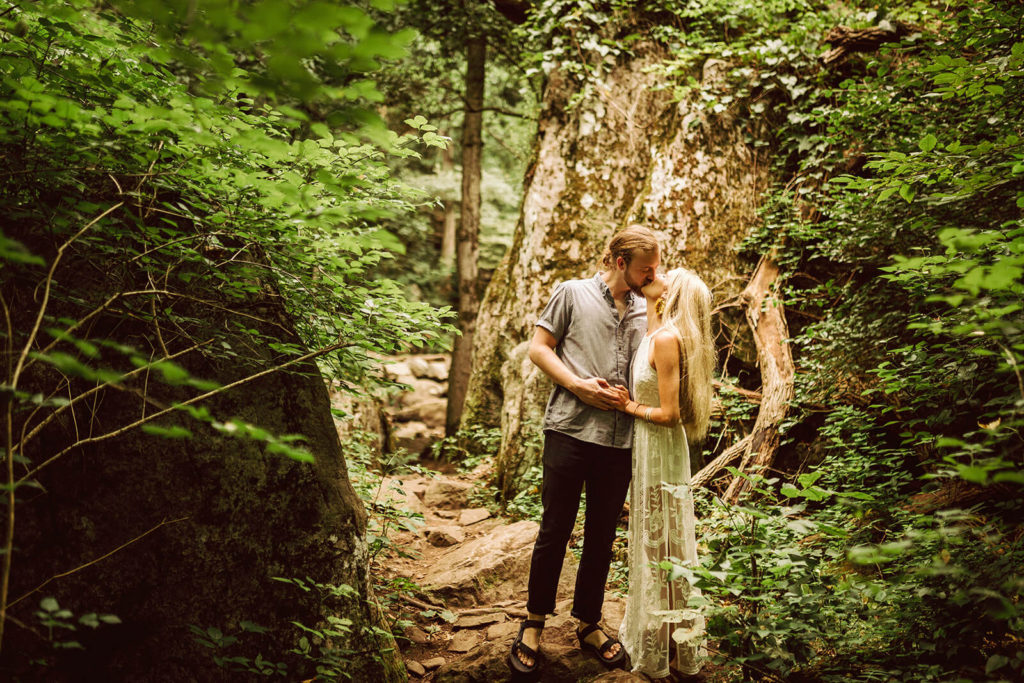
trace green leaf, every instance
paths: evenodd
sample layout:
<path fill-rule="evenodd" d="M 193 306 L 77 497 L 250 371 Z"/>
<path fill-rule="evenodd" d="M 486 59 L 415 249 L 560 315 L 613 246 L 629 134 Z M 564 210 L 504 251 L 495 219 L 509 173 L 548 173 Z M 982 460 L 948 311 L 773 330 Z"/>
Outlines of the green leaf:
<path fill-rule="evenodd" d="M 784 496 L 790 498 L 799 497 L 802 495 L 800 489 L 799 489 L 791 484 L 787 483 L 780 488 L 780 493 Z"/>
<path fill-rule="evenodd" d="M 154 424 L 145 424 L 140 427 L 144 432 L 150 434 L 166 438 L 191 438 L 193 435 L 191 431 L 184 427 L 177 425 L 172 425 L 167 427 Z"/>
<path fill-rule="evenodd" d="M 937 138 L 933 134 L 929 133 L 918 142 L 918 146 L 921 150 L 921 151 L 926 153 L 932 151 L 935 147 L 937 143 Z"/>
<path fill-rule="evenodd" d="M 986 662 L 985 671 L 986 675 L 990 674 L 1006 665 L 1010 660 L 1005 656 L 996 654 L 989 657 Z"/>
<path fill-rule="evenodd" d="M 798 476 L 798 481 L 800 485 L 806 488 L 812 485 L 822 476 L 823 472 L 819 470 L 814 472 L 805 473 Z"/>
<path fill-rule="evenodd" d="M 912 184 L 908 183 L 902 183 L 899 188 L 899 195 L 908 203 L 912 202 L 916 194 L 916 190 Z"/>
<path fill-rule="evenodd" d="M 989 470 L 984 467 L 969 465 L 957 465 L 957 474 L 966 481 L 979 484 L 986 484 L 988 480 Z"/>
<path fill-rule="evenodd" d="M 59 605 L 56 599 L 52 597 L 45 597 L 40 602 L 40 607 L 45 611 L 50 613 L 55 612 L 59 609 Z"/>
<path fill-rule="evenodd" d="M 33 265 L 45 265 L 44 259 L 31 253 L 23 244 L 17 241 L 6 237 L 0 232 L 0 260 L 5 260 L 14 263 L 19 263 Z"/>
<path fill-rule="evenodd" d="M 188 371 L 176 364 L 170 361 L 159 361 L 151 367 L 161 374 L 164 381 L 172 385 L 178 385 L 186 383 L 190 377 Z"/>

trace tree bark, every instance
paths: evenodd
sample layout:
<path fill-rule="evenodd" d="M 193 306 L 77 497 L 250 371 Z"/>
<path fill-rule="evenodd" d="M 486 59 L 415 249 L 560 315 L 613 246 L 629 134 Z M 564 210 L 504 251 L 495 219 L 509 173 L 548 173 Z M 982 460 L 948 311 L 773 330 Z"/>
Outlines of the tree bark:
<path fill-rule="evenodd" d="M 743 440 L 747 442 L 739 468 L 740 472 L 748 473 L 755 469 L 764 470 L 772 464 L 780 439 L 778 428 L 785 417 L 794 394 L 795 369 L 788 341 L 789 335 L 782 299 L 779 293 L 779 268 L 773 253 L 761 258 L 749 283 L 741 295 L 746 307 L 746 316 L 755 339 L 762 378 L 762 397 L 761 406 L 751 435 Z M 750 484 L 746 479 L 738 476 L 733 479 L 725 494 L 726 501 L 735 502 Z"/>
<path fill-rule="evenodd" d="M 443 199 L 444 205 L 444 210 L 442 240 L 440 255 L 440 261 L 443 266 L 450 267 L 454 264 L 457 232 L 457 217 L 456 213 L 458 202 L 454 197 L 447 197 Z M 441 151 L 442 157 L 442 172 L 446 175 L 454 172 L 454 161 L 451 148 L 447 146 Z"/>
<path fill-rule="evenodd" d="M 457 233 L 457 268 L 459 303 L 458 318 L 460 334 L 455 341 L 449 380 L 446 420 L 446 434 L 451 435 L 457 431 L 461 418 L 469 381 L 475 328 L 479 304 L 477 277 L 478 236 L 479 232 L 482 136 L 482 117 L 486 55 L 486 42 L 483 36 L 471 38 L 467 44 L 466 105 L 463 127 L 462 154 L 462 187 L 461 216 Z"/>

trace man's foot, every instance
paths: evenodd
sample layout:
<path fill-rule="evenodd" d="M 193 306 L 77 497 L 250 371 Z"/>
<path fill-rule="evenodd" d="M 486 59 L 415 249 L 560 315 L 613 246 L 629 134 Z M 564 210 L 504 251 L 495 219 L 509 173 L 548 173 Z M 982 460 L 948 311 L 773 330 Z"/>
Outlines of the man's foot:
<path fill-rule="evenodd" d="M 584 638 L 584 642 L 599 649 L 610 638 L 599 627 Z M 612 644 L 602 656 L 606 659 L 611 660 L 616 656 L 621 649 L 621 644 L 617 642 Z M 581 631 L 591 624 L 581 622 L 580 629 Z"/>
<path fill-rule="evenodd" d="M 519 634 L 513 643 L 509 656 L 508 663 L 513 670 L 522 673 L 530 673 L 536 669 L 538 657 L 540 637 L 544 626 L 544 616 L 529 614 L 528 618 L 521 626 Z"/>
<path fill-rule="evenodd" d="M 581 648 L 591 650 L 606 666 L 613 667 L 621 665 L 625 658 L 625 653 L 620 642 L 604 633 L 597 624 L 589 624 L 581 622 L 576 635 L 580 641 Z"/>

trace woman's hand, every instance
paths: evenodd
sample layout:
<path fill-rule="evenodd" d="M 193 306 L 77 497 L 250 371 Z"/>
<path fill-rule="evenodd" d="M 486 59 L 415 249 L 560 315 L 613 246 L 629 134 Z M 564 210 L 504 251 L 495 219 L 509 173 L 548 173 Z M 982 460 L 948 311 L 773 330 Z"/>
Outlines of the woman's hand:
<path fill-rule="evenodd" d="M 612 388 L 615 393 L 614 405 L 614 409 L 624 412 L 626 412 L 626 406 L 631 400 L 627 387 L 620 385 L 614 385 Z"/>

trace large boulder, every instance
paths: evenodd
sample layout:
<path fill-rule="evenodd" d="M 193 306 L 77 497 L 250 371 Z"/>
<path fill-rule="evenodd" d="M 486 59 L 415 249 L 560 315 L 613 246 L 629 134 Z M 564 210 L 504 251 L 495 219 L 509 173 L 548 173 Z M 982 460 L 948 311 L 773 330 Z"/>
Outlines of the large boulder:
<path fill-rule="evenodd" d="M 251 338 L 224 321 L 220 307 L 197 305 L 177 308 L 178 319 L 222 335 L 219 348 L 247 349 L 245 355 L 182 353 L 176 382 L 126 380 L 58 413 L 24 450 L 28 461 L 39 468 L 32 478 L 40 487 L 19 489 L 10 609 L 0 678 L 35 679 L 34 660 L 51 659 L 44 680 L 222 681 L 240 676 L 241 663 L 215 663 L 215 658 L 263 659 L 285 665 L 288 678 L 298 680 L 316 675 L 312 659 L 288 653 L 307 635 L 296 624 L 323 629 L 332 617 L 351 620 L 351 630 L 330 645 L 350 652 L 346 668 L 364 680 L 399 681 L 406 675 L 369 588 L 364 505 L 350 484 L 325 382 L 314 361 L 295 364 L 287 371 L 261 372 L 281 361 L 273 343 L 253 346 Z M 93 338 L 104 342 L 102 356 L 89 361 L 128 372 L 127 348 L 152 349 L 155 357 L 181 350 L 191 341 L 167 335 L 165 351 L 149 335 L 153 328 L 130 317 L 101 314 L 91 318 Z M 22 375 L 20 389 L 46 396 L 59 386 L 68 395 L 78 395 L 99 384 L 57 373 L 50 364 L 35 363 Z M 182 379 L 185 374 L 227 387 L 195 405 L 194 420 L 184 410 L 172 411 L 150 425 L 179 438 L 165 438 L 131 426 L 141 416 L 193 398 L 201 392 Z M 54 629 L 59 641 L 78 641 L 83 649 L 56 649 L 40 634 L 37 612 L 44 597 L 52 608 L 54 599 L 76 630 Z M 75 296 L 106 297 L 109 283 L 86 259 L 68 264 L 61 277 L 78 287 Z M 302 343 L 277 299 L 259 302 L 275 323 L 257 323 L 266 341 L 298 346 Z M 314 460 L 309 464 L 284 455 L 272 435 L 293 435 Z M 5 295 L 22 302 L 32 300 L 32 282 L 5 282 Z M 121 623 L 90 628 L 76 620 L 90 613 L 117 615 Z M 75 317 L 78 299 L 63 295 L 50 313 Z M 352 589 L 335 596 L 319 589 L 306 590 L 278 578 Z M 26 329 L 29 308 L 17 310 L 16 329 Z M 329 644 L 312 642 L 312 656 Z"/>

